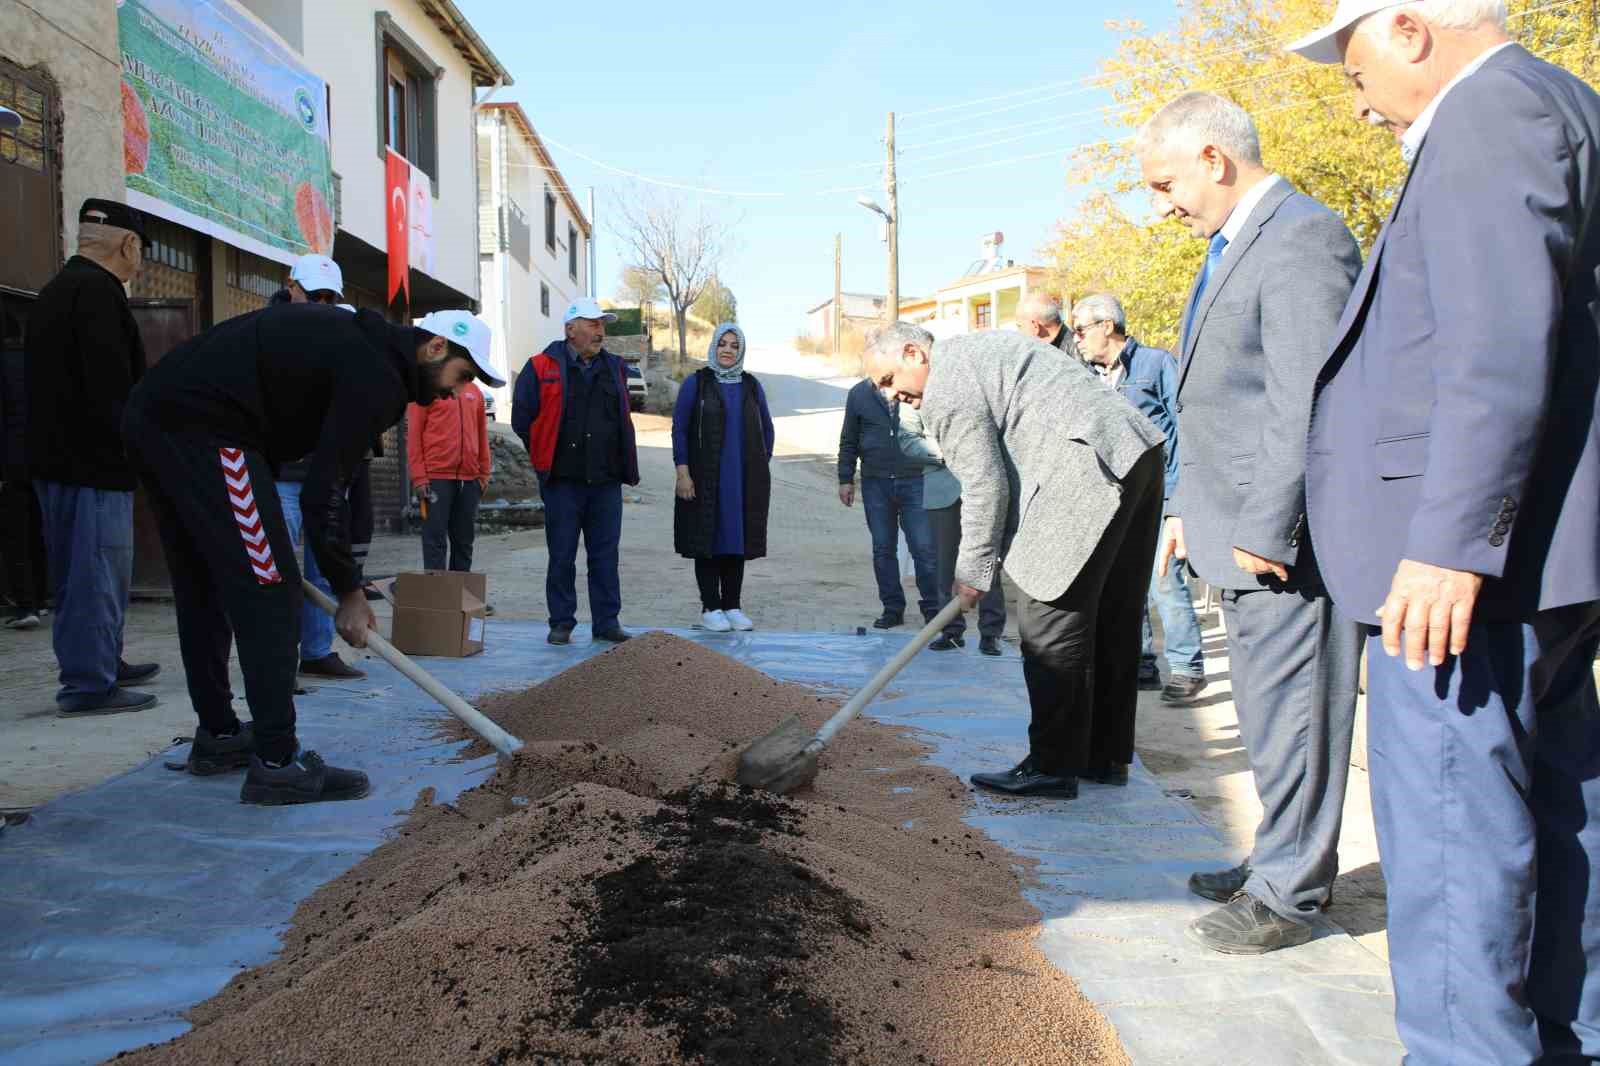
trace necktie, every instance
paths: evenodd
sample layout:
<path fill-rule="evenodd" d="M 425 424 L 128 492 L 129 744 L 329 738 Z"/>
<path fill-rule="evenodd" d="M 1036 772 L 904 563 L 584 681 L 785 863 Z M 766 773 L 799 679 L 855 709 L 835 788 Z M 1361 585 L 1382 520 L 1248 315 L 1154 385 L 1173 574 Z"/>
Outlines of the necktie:
<path fill-rule="evenodd" d="M 1195 289 L 1194 297 L 1186 311 L 1181 339 L 1180 351 L 1186 351 L 1195 313 L 1207 289 L 1209 282 L 1222 258 L 1229 242 L 1220 230 L 1210 238 L 1207 256 L 1201 270 L 1198 284 Z"/>

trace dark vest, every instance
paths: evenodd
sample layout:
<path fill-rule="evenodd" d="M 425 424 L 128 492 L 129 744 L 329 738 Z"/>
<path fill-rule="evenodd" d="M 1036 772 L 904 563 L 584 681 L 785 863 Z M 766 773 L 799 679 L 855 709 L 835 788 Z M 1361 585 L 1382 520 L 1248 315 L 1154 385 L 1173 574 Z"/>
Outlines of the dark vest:
<path fill-rule="evenodd" d="M 722 391 L 713 371 L 706 367 L 696 373 L 698 392 L 688 424 L 688 465 L 695 488 L 695 500 L 675 499 L 674 549 L 688 559 L 711 557 L 717 521 L 722 452 L 727 421 Z M 748 372 L 742 378 L 743 483 L 743 507 L 744 559 L 764 558 L 767 552 L 767 531 L 771 478 L 758 397 L 759 384 Z"/>
<path fill-rule="evenodd" d="M 597 365 L 591 374 L 584 374 L 575 355 L 567 370 L 564 410 L 552 470 L 552 477 L 596 484 L 621 481 L 623 473 L 621 415 L 619 388 L 603 357 L 596 356 Z"/>

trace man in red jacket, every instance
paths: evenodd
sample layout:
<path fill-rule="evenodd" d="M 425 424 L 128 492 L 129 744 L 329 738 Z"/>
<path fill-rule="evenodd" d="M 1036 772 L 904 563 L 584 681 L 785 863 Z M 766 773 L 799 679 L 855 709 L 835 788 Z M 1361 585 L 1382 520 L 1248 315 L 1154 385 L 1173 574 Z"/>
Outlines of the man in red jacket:
<path fill-rule="evenodd" d="M 471 569 L 476 514 L 492 470 L 483 395 L 473 383 L 457 389 L 454 397 L 424 406 L 412 403 L 407 412 L 407 453 L 413 485 L 419 499 L 424 501 L 422 541 L 424 569 L 466 571 Z M 420 325 L 424 329 L 439 328 L 450 336 L 450 328 L 464 322 L 468 330 L 461 345 L 475 352 L 474 344 L 481 346 L 481 356 L 487 364 L 490 338 L 488 327 L 465 311 L 443 311 L 427 316 Z"/>

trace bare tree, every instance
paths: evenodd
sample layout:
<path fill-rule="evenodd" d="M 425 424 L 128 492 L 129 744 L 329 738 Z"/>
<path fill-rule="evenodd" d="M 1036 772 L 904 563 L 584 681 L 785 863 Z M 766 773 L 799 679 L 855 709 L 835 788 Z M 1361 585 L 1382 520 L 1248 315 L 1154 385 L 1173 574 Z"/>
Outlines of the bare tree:
<path fill-rule="evenodd" d="M 705 206 L 659 189 L 638 189 L 618 195 L 617 232 L 630 251 L 628 260 L 634 265 L 656 275 L 671 309 L 678 337 L 677 366 L 680 371 L 687 365 L 687 314 L 715 276 L 718 264 L 730 239 L 731 230 L 727 222 L 706 210 Z"/>
<path fill-rule="evenodd" d="M 619 301 L 625 305 L 633 305 L 642 309 L 662 296 L 662 288 L 659 274 L 652 269 L 631 265 L 622 267 L 618 291 Z"/>

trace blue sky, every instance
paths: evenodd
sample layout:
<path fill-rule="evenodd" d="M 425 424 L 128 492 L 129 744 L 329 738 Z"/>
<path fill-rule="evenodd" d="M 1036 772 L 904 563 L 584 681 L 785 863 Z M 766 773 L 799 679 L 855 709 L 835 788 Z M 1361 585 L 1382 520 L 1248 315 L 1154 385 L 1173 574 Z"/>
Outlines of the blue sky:
<path fill-rule="evenodd" d="M 1106 134 L 1091 111 L 1106 98 L 1071 82 L 1092 75 L 1116 42 L 1103 23 L 1112 16 L 1163 27 L 1177 16 L 1175 0 L 1127 0 L 1114 9 L 1024 0 L 1003 13 L 945 0 L 914 4 L 648 4 L 627 0 L 603 5 L 528 5 L 510 0 L 456 0 L 475 28 L 517 80 L 496 98 L 520 101 L 548 146 L 581 203 L 589 185 L 597 188 L 599 294 L 611 297 L 624 259 L 619 240 L 607 229 L 609 204 L 628 181 L 579 158 L 574 151 L 625 170 L 719 189 L 785 193 L 776 198 L 705 197 L 707 205 L 737 221 L 737 247 L 722 269 L 752 343 L 786 342 L 802 329 L 804 311 L 831 296 L 833 234 L 843 233 L 843 283 L 846 291 L 884 292 L 886 258 L 877 220 L 842 187 L 869 186 L 880 203 L 883 124 L 890 109 L 900 114 L 901 296 L 923 294 L 956 277 L 978 256 L 983 233 L 1004 231 L 1007 255 L 1021 262 L 1042 261 L 1038 251 L 1080 195 L 1067 184 L 1064 159 L 1071 146 Z M 1038 154 L 1043 157 L 938 177 L 936 172 Z M 1007 98 L 951 110 L 931 110 L 1000 95 Z"/>

